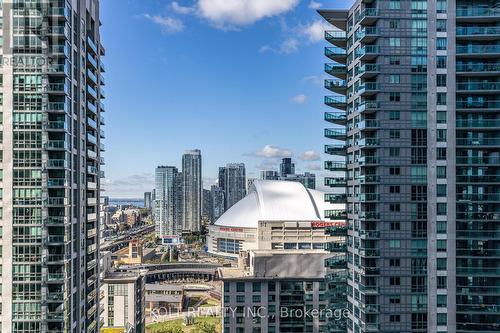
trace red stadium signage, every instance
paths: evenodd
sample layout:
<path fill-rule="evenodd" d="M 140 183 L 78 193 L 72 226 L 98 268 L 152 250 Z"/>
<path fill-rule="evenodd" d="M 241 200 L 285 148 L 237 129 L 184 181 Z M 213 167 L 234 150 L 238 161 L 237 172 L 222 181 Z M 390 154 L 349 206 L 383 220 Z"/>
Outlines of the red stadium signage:
<path fill-rule="evenodd" d="M 317 228 L 332 227 L 344 227 L 346 226 L 346 222 L 332 222 L 318 221 L 314 221 L 316 222 L 311 222 L 311 227 Z"/>
<path fill-rule="evenodd" d="M 219 231 L 228 232 L 243 232 L 243 229 L 241 228 L 233 228 L 225 227 L 221 227 L 220 226 Z"/>

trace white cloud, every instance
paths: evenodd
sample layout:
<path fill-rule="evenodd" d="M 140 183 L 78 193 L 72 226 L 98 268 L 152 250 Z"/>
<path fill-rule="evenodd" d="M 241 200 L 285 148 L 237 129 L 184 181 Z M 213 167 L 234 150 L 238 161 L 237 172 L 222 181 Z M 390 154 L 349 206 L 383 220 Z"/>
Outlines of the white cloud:
<path fill-rule="evenodd" d="M 302 77 L 301 82 L 311 83 L 317 85 L 323 85 L 325 77 L 320 76 L 316 75 L 312 75 L 310 76 Z"/>
<path fill-rule="evenodd" d="M 279 158 L 290 157 L 293 155 L 291 150 L 271 145 L 265 145 L 263 148 L 253 153 L 247 155 L 258 157 L 269 158 Z"/>
<path fill-rule="evenodd" d="M 299 94 L 299 95 L 294 96 L 291 98 L 292 102 L 299 104 L 304 104 L 306 102 L 307 98 L 307 96 L 303 94 Z"/>
<path fill-rule="evenodd" d="M 318 9 L 322 7 L 322 4 L 318 2 L 314 1 L 311 1 L 308 7 L 312 9 Z"/>
<path fill-rule="evenodd" d="M 321 159 L 319 153 L 312 150 L 308 150 L 310 151 L 306 151 L 299 156 L 299 160 L 300 159 L 304 161 L 317 161 Z"/>
<path fill-rule="evenodd" d="M 144 192 L 151 191 L 154 187 L 154 175 L 151 173 L 145 173 L 141 174 L 136 174 L 125 177 L 118 180 L 106 179 L 104 187 L 106 191 L 105 194 L 111 197 L 128 198 L 142 198 Z"/>
<path fill-rule="evenodd" d="M 179 14 L 189 14 L 194 12 L 195 10 L 195 8 L 191 7 L 183 6 L 178 3 L 179 2 L 174 1 L 171 3 L 171 7 L 173 11 Z"/>
<path fill-rule="evenodd" d="M 162 27 L 162 31 L 168 33 L 176 33 L 184 30 L 185 27 L 183 22 L 181 20 L 174 18 L 166 16 L 154 15 L 144 14 L 143 16 L 148 19 Z"/>
<path fill-rule="evenodd" d="M 311 171 L 318 171 L 322 169 L 321 165 L 319 164 L 310 164 L 306 166 L 307 169 Z"/>
<path fill-rule="evenodd" d="M 300 33 L 306 36 L 309 42 L 313 42 L 311 43 L 322 41 L 324 38 L 324 32 L 327 30 L 332 30 L 332 26 L 330 24 L 323 20 L 317 20 L 307 25 L 299 27 L 299 29 Z"/>
<path fill-rule="evenodd" d="M 299 0 L 199 0 L 197 4 L 199 15 L 213 23 L 216 27 L 223 28 L 242 26 L 251 24 L 261 19 L 282 14 L 291 10 L 298 4 Z"/>
<path fill-rule="evenodd" d="M 259 51 L 261 53 L 271 52 L 279 54 L 290 54 L 298 51 L 299 47 L 299 43 L 300 44 L 298 40 L 294 38 L 287 38 L 280 44 L 278 48 L 275 48 L 268 45 L 265 45 L 260 48 Z"/>

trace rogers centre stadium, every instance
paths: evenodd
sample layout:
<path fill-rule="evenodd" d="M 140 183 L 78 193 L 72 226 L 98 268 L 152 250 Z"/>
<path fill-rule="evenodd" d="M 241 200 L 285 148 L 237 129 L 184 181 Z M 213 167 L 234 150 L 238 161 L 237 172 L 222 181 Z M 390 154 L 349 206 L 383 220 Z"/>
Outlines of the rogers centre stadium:
<path fill-rule="evenodd" d="M 235 204 L 220 217 L 214 224 L 209 226 L 207 241 L 209 253 L 220 256 L 238 258 L 240 251 L 255 250 L 294 250 L 323 249 L 325 244 L 336 240 L 339 237 L 327 235 L 324 228 L 332 226 L 345 226 L 345 204 L 325 202 L 325 193 L 316 190 L 308 189 L 298 182 L 286 181 L 256 180 L 247 196 Z M 325 218 L 325 211 L 331 216 L 337 217 Z"/>

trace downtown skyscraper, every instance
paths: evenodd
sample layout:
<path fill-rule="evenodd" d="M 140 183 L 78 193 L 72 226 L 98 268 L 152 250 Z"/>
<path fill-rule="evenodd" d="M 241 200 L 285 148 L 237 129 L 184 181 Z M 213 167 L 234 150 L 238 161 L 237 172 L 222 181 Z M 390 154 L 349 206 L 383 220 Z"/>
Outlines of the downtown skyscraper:
<path fill-rule="evenodd" d="M 348 10 L 320 10 L 320 14 L 338 30 L 326 32 L 325 38 L 333 45 L 325 48 L 325 55 L 333 61 L 325 65 L 325 71 L 333 77 L 324 84 L 333 94 L 325 97 L 325 104 L 332 108 L 324 117 L 332 126 L 325 130 L 325 136 L 335 141 L 325 147 L 325 152 L 332 155 L 332 160 L 325 163 L 325 169 L 346 174 L 325 179 L 326 185 L 346 188 L 348 232 L 347 243 L 347 297 L 349 313 L 347 332 L 499 332 L 500 274 L 500 186 L 500 121 L 500 12 L 496 1 L 412 1 L 406 0 L 358 1 Z"/>
<path fill-rule="evenodd" d="M 154 218 L 155 216 L 155 232 L 163 243 L 169 243 L 178 238 L 182 231 L 182 211 L 183 207 L 182 203 L 183 189 L 179 184 L 182 184 L 182 173 L 179 173 L 176 167 L 170 166 L 158 166 L 155 171 L 155 194 L 156 192 Z"/>
<path fill-rule="evenodd" d="M 2 142 L 1 167 L 2 181 L 1 290 L 1 332 L 98 332 L 100 327 L 99 274 L 100 194 L 103 158 L 104 93 L 103 62 L 104 49 L 100 42 L 99 0 L 73 1 L 3 1 L 1 5 L 2 17 Z"/>
<path fill-rule="evenodd" d="M 229 163 L 224 167 L 219 167 L 219 185 L 222 189 L 224 193 L 224 210 L 227 210 L 237 202 L 246 196 L 246 171 L 244 163 Z"/>
<path fill-rule="evenodd" d="M 201 227 L 202 203 L 202 162 L 201 151 L 197 149 L 193 150 L 188 150 L 182 157 L 182 168 L 183 180 L 182 184 L 183 188 L 183 224 L 182 229 L 184 233 L 199 232 Z"/>

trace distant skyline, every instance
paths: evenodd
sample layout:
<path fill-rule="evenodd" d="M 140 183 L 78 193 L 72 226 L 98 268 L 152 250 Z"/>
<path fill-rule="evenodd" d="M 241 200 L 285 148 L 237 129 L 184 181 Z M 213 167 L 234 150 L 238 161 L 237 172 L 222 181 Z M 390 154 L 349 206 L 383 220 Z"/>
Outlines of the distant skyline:
<path fill-rule="evenodd" d="M 323 32 L 326 27 L 315 10 L 322 6 L 330 8 L 346 8 L 352 1 L 309 1 L 287 0 L 265 3 L 258 0 L 250 0 L 233 7 L 218 4 L 216 0 L 169 1 L 107 0 L 101 4 L 102 38 L 107 52 L 104 60 L 107 97 L 106 103 L 106 176 L 105 195 L 122 198 L 140 198 L 154 187 L 154 169 L 159 165 L 181 166 L 180 157 L 185 150 L 198 149 L 202 150 L 204 187 L 208 187 L 215 182 L 219 166 L 229 163 L 245 162 L 248 178 L 259 178 L 259 170 L 277 170 L 281 157 L 294 157 L 297 172 L 310 171 L 322 176 L 323 146 L 323 81 Z"/>

